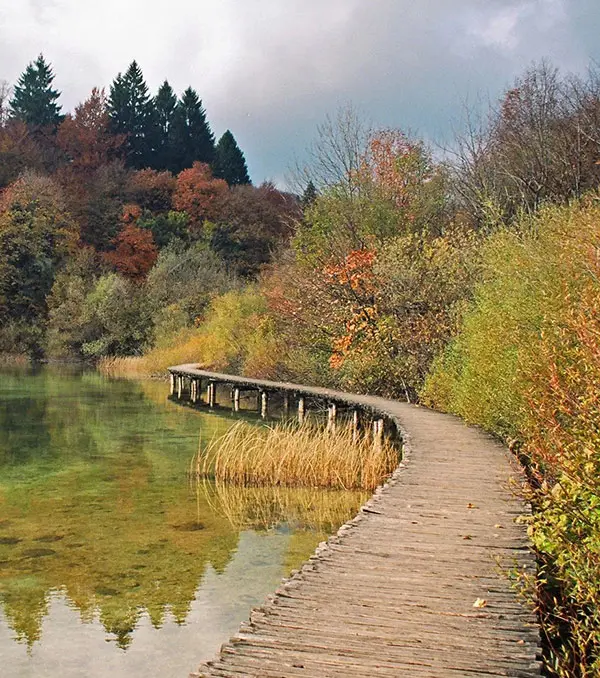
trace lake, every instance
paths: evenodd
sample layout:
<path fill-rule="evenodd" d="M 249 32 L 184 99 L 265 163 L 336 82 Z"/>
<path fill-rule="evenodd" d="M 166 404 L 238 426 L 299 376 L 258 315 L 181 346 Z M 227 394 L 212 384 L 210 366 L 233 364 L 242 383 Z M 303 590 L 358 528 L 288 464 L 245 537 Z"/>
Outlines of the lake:
<path fill-rule="evenodd" d="M 367 497 L 360 493 L 225 487 L 189 476 L 188 469 L 197 450 L 237 420 L 232 413 L 196 411 L 169 402 L 166 382 L 110 380 L 91 370 L 52 367 L 34 370 L 2 368 L 0 377 L 0 675 L 12 678 L 186 676 L 202 661 L 211 658 L 256 605 L 329 534 L 356 513 Z"/>

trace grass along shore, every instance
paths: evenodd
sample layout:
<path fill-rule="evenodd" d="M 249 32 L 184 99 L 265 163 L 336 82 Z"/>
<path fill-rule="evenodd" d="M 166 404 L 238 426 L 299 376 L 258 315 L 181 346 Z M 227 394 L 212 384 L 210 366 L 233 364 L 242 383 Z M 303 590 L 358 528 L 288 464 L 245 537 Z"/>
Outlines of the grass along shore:
<path fill-rule="evenodd" d="M 369 435 L 360 436 L 355 442 L 351 427 L 341 427 L 333 433 L 311 425 L 297 426 L 291 423 L 278 424 L 271 427 L 257 427 L 245 422 L 238 422 L 222 436 L 212 440 L 205 451 L 200 451 L 192 461 L 190 471 L 200 477 L 214 478 L 218 482 L 242 486 L 273 487 L 315 487 L 335 489 L 372 491 L 397 468 L 400 457 L 399 449 L 387 439 L 380 444 L 375 444 Z"/>

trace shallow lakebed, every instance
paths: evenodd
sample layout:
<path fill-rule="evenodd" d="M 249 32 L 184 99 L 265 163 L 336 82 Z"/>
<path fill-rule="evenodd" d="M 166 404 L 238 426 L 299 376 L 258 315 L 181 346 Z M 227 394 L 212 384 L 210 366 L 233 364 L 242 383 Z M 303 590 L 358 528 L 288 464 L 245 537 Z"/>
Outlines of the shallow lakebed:
<path fill-rule="evenodd" d="M 54 367 L 36 370 L 0 369 L 0 658 L 0 674 L 16 678 L 71 678 L 84 675 L 117 678 L 153 675 L 186 676 L 200 661 L 210 658 L 279 581 L 311 554 L 316 544 L 354 514 L 367 497 L 360 493 L 224 487 L 189 478 L 188 469 L 197 449 L 237 421 L 233 415 L 193 411 L 169 402 L 167 384 L 107 379 L 93 371 Z"/>

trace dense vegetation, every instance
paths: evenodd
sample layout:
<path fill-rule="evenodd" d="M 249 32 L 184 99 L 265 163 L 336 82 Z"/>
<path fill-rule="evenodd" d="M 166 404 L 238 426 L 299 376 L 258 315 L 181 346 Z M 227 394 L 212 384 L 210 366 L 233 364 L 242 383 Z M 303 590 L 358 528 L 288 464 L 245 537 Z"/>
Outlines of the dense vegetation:
<path fill-rule="evenodd" d="M 250 183 L 244 157 L 230 132 L 216 144 L 197 93 L 189 87 L 178 100 L 167 82 L 151 98 L 136 63 L 113 81 L 108 98 L 98 89 L 71 114 L 62 117 L 50 69 L 41 57 L 27 69 L 0 109 L 0 351 L 99 360 L 105 371 L 160 374 L 170 363 L 189 362 L 259 377 L 287 379 L 418 400 L 452 411 L 508 440 L 528 465 L 535 514 L 529 527 L 542 563 L 540 606 L 549 648 L 549 670 L 563 676 L 594 676 L 600 670 L 600 596 L 598 451 L 600 447 L 600 328 L 598 324 L 600 260 L 600 77 L 592 71 L 584 78 L 564 77 L 546 63 L 531 66 L 480 120 L 473 115 L 441 163 L 423 143 L 396 130 L 368 129 L 350 108 L 320 126 L 306 166 L 297 170 L 298 196 Z"/>

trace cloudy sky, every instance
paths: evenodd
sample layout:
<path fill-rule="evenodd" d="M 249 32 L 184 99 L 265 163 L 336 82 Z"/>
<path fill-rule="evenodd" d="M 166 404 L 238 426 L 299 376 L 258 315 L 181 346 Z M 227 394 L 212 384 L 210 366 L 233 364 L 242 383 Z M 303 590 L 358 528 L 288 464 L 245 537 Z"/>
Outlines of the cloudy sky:
<path fill-rule="evenodd" d="M 138 60 L 153 91 L 166 77 L 179 92 L 191 84 L 201 96 L 216 136 L 229 127 L 245 152 L 254 182 L 269 178 L 281 183 L 287 169 L 314 136 L 316 125 L 340 106 L 352 101 L 375 125 L 408 128 L 431 140 L 444 141 L 459 116 L 464 100 L 495 95 L 531 62 L 546 57 L 566 71 L 584 72 L 591 60 L 600 61 L 600 2 L 591 0 L 0 0 L 0 79 L 13 84 L 25 67 L 41 51 L 53 65 L 64 108 L 69 110 L 88 95 L 93 86 L 105 86 L 134 59 Z"/>

